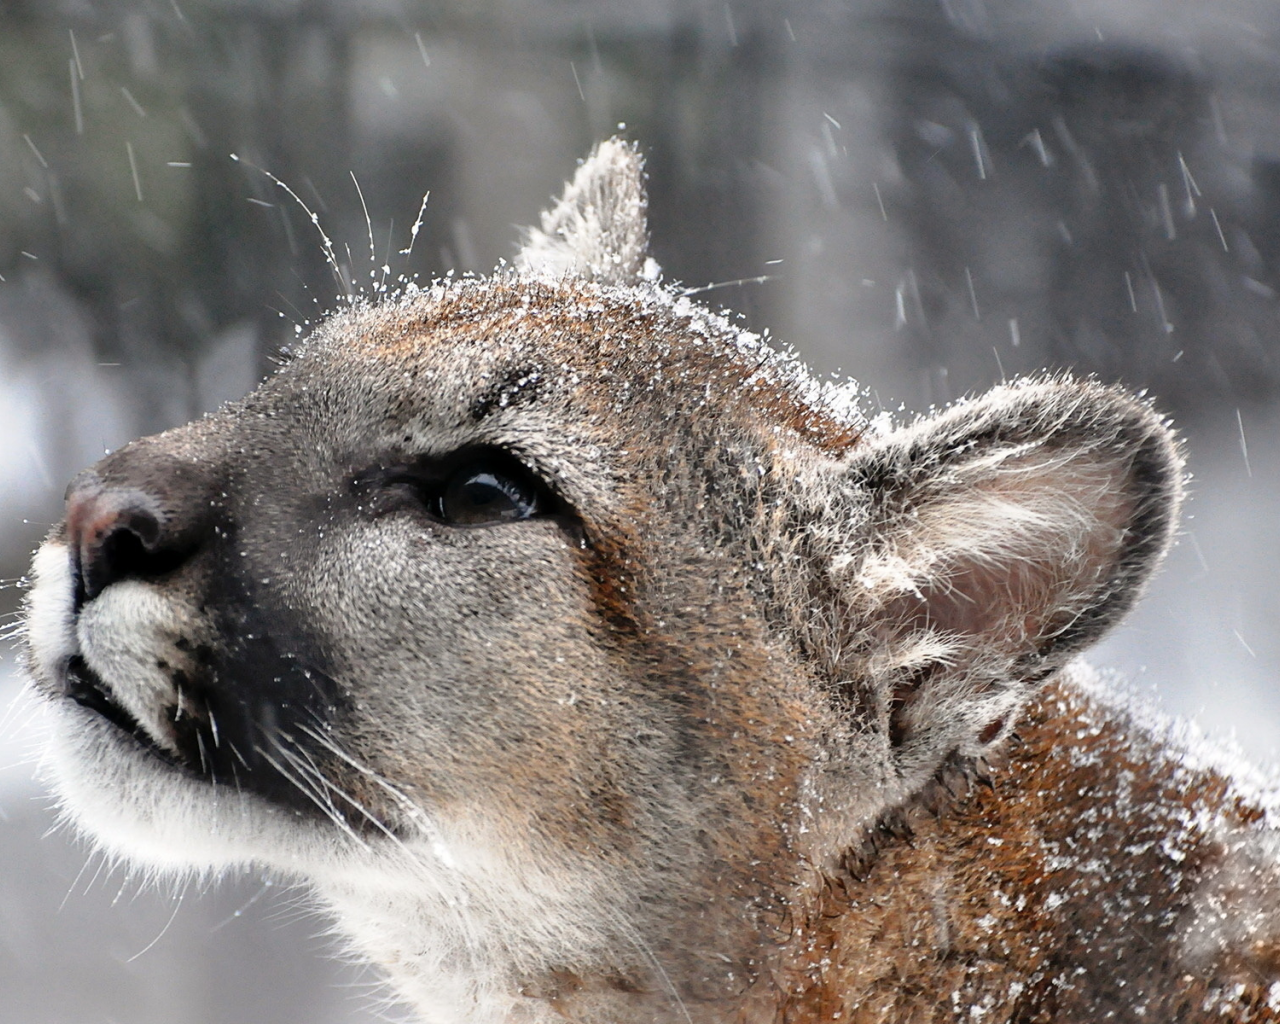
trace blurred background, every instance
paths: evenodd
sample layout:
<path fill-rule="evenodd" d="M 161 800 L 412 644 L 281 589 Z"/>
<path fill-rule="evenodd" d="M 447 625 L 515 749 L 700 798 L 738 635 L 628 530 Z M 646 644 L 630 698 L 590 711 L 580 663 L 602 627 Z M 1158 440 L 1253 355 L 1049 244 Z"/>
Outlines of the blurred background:
<path fill-rule="evenodd" d="M 493 268 L 594 141 L 619 131 L 648 153 L 654 250 L 666 273 L 783 338 L 821 371 L 852 374 L 870 387 L 872 408 L 920 410 L 1022 372 L 1061 367 L 1150 390 L 1185 431 L 1195 492 L 1178 550 L 1131 623 L 1093 657 L 1263 761 L 1280 744 L 1280 523 L 1280 8 L 1266 0 L 728 0 L 5 0 L 0 6 L 0 578 L 0 623 L 13 623 L 29 554 L 59 512 L 65 480 L 111 447 L 186 420 L 248 391 L 279 352 L 352 288 L 369 290 L 384 279 Z M 173 897 L 96 860 L 52 824 L 30 753 L 41 715 L 23 700 L 13 652 L 0 661 L 0 784 L 0 1024 L 369 1022 L 382 1013 L 374 978 L 325 958 L 327 923 L 272 879 L 240 878 Z M 332 241 L 343 281 L 334 280 L 309 209 Z M 403 255 L 426 191 L 430 197 L 411 254 Z M 295 201 L 257 167 L 289 184 Z"/>

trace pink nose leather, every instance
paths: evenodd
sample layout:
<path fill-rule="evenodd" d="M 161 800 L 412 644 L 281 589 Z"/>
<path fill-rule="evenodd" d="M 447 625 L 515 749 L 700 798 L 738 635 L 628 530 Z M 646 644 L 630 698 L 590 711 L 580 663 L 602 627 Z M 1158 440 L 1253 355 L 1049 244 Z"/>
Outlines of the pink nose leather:
<path fill-rule="evenodd" d="M 83 601 L 92 600 L 108 586 L 120 579 L 145 574 L 146 556 L 155 552 L 161 540 L 162 526 L 151 499 L 140 491 L 108 487 L 95 475 L 86 474 L 72 483 L 67 494 L 66 526 L 73 567 Z"/>

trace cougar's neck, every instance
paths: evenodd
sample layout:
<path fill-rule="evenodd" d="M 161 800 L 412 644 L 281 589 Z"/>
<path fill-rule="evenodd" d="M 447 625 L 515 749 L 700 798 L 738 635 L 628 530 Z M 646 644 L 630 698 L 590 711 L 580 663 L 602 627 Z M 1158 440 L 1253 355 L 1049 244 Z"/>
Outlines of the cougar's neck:
<path fill-rule="evenodd" d="M 1063 1023 L 1101 1020 L 1116 1007 L 1149 1006 L 1157 1019 L 1199 1020 L 1187 1007 L 1210 1006 L 1234 975 L 1212 966 L 1181 974 L 1166 967 L 1184 960 L 1186 924 L 1199 912 L 1205 884 L 1228 851 L 1222 835 L 1246 832 L 1259 815 L 1211 771 L 1188 768 L 1135 723 L 1070 680 L 1058 680 L 1029 709 L 1003 756 L 988 767 L 951 764 L 918 802 L 877 829 L 840 870 L 820 874 L 785 906 L 779 923 L 746 944 L 689 914 L 687 933 L 669 948 L 618 927 L 608 936 L 573 929 L 584 922 L 617 922 L 616 907 L 539 906 L 522 922 L 520 902 L 499 893 L 465 903 L 435 895 L 381 894 L 372 889 L 326 887 L 326 893 L 361 951 L 385 968 L 398 990 L 427 1021 L 454 1024 L 638 1024 L 658 1021 L 700 1024 L 815 1024 L 836 1020 L 850 1024 L 967 1020 L 971 1007 L 983 1007 L 986 1021 L 1050 1019 Z M 706 913 L 736 904 L 734 892 L 716 890 Z M 1223 807 L 1212 822 L 1193 816 L 1192 807 Z M 585 954 L 594 938 L 603 952 L 595 967 Z"/>
<path fill-rule="evenodd" d="M 522 880 L 494 878 L 486 891 L 477 877 L 460 878 L 428 869 L 396 878 L 383 873 L 320 879 L 316 885 L 359 955 L 381 967 L 396 993 L 427 1024 L 548 1024 L 569 1020 L 583 1024 L 653 1024 L 719 1024 L 740 1018 L 744 1003 L 754 1003 L 765 949 L 780 949 L 778 901 L 767 921 L 757 920 L 751 908 L 761 901 L 742 898 L 745 888 L 726 878 L 723 891 L 714 891 L 710 881 L 697 887 L 704 897 L 696 908 L 685 900 L 675 912 L 668 906 L 651 918 L 626 908 L 625 882 L 533 892 Z"/>

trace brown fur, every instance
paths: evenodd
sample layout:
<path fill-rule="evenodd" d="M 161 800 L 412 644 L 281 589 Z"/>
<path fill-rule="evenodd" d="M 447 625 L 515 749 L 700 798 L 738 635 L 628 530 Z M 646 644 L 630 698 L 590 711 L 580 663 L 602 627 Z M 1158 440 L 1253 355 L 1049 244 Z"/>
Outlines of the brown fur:
<path fill-rule="evenodd" d="M 1133 723 L 1069 686 L 1053 685 L 1029 711 L 1006 755 L 990 770 L 990 784 L 960 783 L 967 791 L 932 813 L 920 807 L 910 814 L 909 836 L 885 836 L 855 875 L 829 876 L 796 921 L 777 976 L 778 1020 L 798 1024 L 837 1020 L 858 1024 L 918 1024 L 976 1019 L 1013 1024 L 1072 1021 L 1259 1022 L 1280 1020 L 1280 1000 L 1270 995 L 1280 939 L 1273 922 L 1226 970 L 1207 971 L 1185 964 L 1183 930 L 1198 912 L 1197 897 L 1228 854 L 1228 834 L 1256 827 L 1262 815 L 1220 775 L 1187 767 Z M 1235 913 L 1246 914 L 1256 893 L 1239 893 Z"/>

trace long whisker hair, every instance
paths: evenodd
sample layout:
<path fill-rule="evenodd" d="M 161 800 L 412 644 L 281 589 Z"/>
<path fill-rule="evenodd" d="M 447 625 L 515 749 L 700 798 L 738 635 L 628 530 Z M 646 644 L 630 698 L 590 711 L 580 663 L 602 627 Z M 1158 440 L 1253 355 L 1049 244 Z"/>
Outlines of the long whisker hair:
<path fill-rule="evenodd" d="M 473 967 L 478 965 L 478 958 L 485 946 L 473 921 L 461 908 L 472 898 L 463 878 L 455 872 L 441 835 L 421 809 L 407 794 L 316 729 L 301 723 L 294 727 L 319 748 L 351 768 L 386 792 L 423 832 L 432 848 L 432 862 L 426 861 L 420 852 L 414 850 L 383 820 L 350 793 L 331 782 L 310 757 L 295 747 L 295 752 L 288 752 L 280 747 L 281 754 L 289 759 L 291 768 L 313 782 L 302 791 L 317 802 L 314 785 L 318 784 L 328 792 L 318 803 L 347 835 L 356 836 L 355 831 L 345 817 L 338 814 L 330 792 L 347 803 L 376 829 L 390 844 L 390 848 L 415 875 L 432 885 L 449 913 Z M 452 893 L 438 883 L 439 867 L 443 867 L 455 879 L 456 891 Z M 358 837 L 363 849 L 373 850 L 367 838 Z M 295 778 L 290 772 L 281 772 L 287 778 Z"/>
<path fill-rule="evenodd" d="M 369 849 L 367 841 L 355 831 L 342 815 L 338 813 L 324 788 L 322 779 L 316 779 L 306 765 L 298 765 L 280 743 L 275 748 L 289 763 L 283 763 L 259 745 L 254 745 L 254 753 L 261 758 L 305 796 L 350 840 L 365 849 Z"/>

